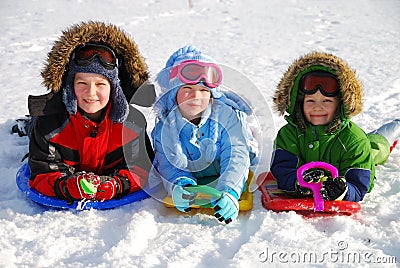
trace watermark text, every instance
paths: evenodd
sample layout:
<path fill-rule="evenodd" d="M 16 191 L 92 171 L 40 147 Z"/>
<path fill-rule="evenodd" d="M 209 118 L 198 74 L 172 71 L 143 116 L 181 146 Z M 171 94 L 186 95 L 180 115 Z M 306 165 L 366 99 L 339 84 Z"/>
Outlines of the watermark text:
<path fill-rule="evenodd" d="M 360 251 L 352 251 L 348 250 L 348 244 L 344 241 L 339 241 L 337 245 L 337 249 L 330 249 L 322 252 L 302 251 L 294 251 L 290 252 L 282 251 L 273 251 L 267 248 L 266 250 L 261 252 L 258 257 L 260 262 L 267 263 L 299 263 L 308 264 L 329 263 L 327 262 L 333 263 L 348 264 L 353 263 L 390 264 L 397 263 L 396 256 L 377 256 L 370 252 Z"/>

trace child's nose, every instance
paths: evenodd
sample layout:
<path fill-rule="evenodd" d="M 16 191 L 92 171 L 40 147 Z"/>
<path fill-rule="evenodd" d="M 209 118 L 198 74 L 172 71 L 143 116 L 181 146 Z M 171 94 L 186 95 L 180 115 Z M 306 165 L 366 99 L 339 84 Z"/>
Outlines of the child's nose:
<path fill-rule="evenodd" d="M 316 108 L 318 108 L 322 109 L 324 107 L 324 103 L 321 101 L 317 101 L 315 104 Z"/>
<path fill-rule="evenodd" d="M 190 97 L 193 98 L 197 98 L 201 96 L 199 91 L 195 90 L 193 90 L 192 92 L 191 90 Z"/>
<path fill-rule="evenodd" d="M 96 87 L 97 86 L 93 83 L 90 83 L 88 87 L 88 93 L 91 95 L 95 95 L 97 90 Z"/>

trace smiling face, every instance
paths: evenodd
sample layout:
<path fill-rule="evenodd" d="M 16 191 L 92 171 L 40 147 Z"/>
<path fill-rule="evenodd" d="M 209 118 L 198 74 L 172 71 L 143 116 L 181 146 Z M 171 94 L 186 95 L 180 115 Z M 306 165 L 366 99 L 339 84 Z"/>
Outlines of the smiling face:
<path fill-rule="evenodd" d="M 183 117 L 190 121 L 200 117 L 202 112 L 206 109 L 210 101 L 211 93 L 208 88 L 198 84 L 195 85 L 185 85 L 180 88 L 177 93 L 176 99 L 179 107 L 179 110 Z"/>
<path fill-rule="evenodd" d="M 305 94 L 303 105 L 303 109 L 304 115 L 306 120 L 313 125 L 326 125 L 330 123 L 334 118 L 335 112 L 339 104 L 339 97 L 325 97 L 319 90 L 312 95 Z"/>
<path fill-rule="evenodd" d="M 101 115 L 101 111 L 108 103 L 110 96 L 111 86 L 109 80 L 105 77 L 101 75 L 93 73 L 76 73 L 74 80 L 74 89 L 77 100 L 78 105 L 84 112 L 87 117 L 92 120 L 98 120 Z"/>

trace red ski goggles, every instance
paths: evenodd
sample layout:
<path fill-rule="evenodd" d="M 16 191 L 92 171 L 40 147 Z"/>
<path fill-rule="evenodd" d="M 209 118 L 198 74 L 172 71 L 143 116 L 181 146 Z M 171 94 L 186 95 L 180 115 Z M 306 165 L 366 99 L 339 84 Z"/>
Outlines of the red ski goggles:
<path fill-rule="evenodd" d="M 338 96 L 340 89 L 339 83 L 337 79 L 334 75 L 327 72 L 319 71 L 314 71 L 303 75 L 300 81 L 299 88 L 306 94 L 313 94 L 319 90 L 324 96 L 331 97 Z"/>
<path fill-rule="evenodd" d="M 96 58 L 98 58 L 103 67 L 107 69 L 111 70 L 118 66 L 118 61 L 116 56 L 113 50 L 105 45 L 97 44 L 86 44 L 78 47 L 73 53 L 71 58 L 77 65 L 84 66 L 90 65 Z"/>
<path fill-rule="evenodd" d="M 184 62 L 172 68 L 170 74 L 170 80 L 176 77 L 178 77 L 183 83 L 188 84 L 196 84 L 202 81 L 210 88 L 214 88 L 220 85 L 222 81 L 222 72 L 220 68 L 216 64 L 212 63 L 205 63 L 194 60 L 189 60 Z"/>

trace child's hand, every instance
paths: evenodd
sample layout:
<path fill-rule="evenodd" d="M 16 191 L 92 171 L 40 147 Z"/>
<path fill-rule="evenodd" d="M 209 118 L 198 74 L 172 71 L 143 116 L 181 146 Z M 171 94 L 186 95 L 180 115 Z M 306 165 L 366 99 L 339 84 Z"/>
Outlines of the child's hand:
<path fill-rule="evenodd" d="M 96 200 L 101 201 L 109 200 L 115 197 L 117 193 L 121 192 L 120 188 L 122 188 L 120 179 L 117 177 L 101 176 L 101 182 L 97 188 L 97 191 L 95 197 Z"/>
<path fill-rule="evenodd" d="M 59 182 L 59 186 L 60 192 L 64 195 L 66 199 L 70 201 L 84 199 L 93 199 L 96 194 L 93 192 L 86 192 L 82 185 L 81 181 L 84 180 L 89 183 L 96 189 L 100 183 L 100 177 L 90 172 L 89 174 L 83 171 L 75 174 L 71 177 Z"/>
<path fill-rule="evenodd" d="M 306 182 L 312 182 L 317 183 L 321 181 L 325 176 L 325 171 L 322 169 L 313 169 L 311 170 L 307 170 L 303 175 L 303 180 Z"/>
<path fill-rule="evenodd" d="M 232 190 L 231 191 L 222 193 L 222 197 L 219 199 L 213 204 L 215 212 L 214 215 L 220 222 L 225 221 L 226 224 L 228 224 L 236 219 L 238 215 L 239 211 L 239 206 L 237 194 Z"/>
<path fill-rule="evenodd" d="M 325 179 L 326 179 L 325 172 L 323 169 L 314 169 L 310 170 L 307 170 L 303 175 L 303 179 L 305 182 L 312 183 L 312 182 L 317 183 Z M 297 193 L 301 196 L 311 196 L 313 193 L 311 189 L 309 188 L 303 187 L 299 185 L 298 181 L 296 181 L 296 183 L 295 188 Z"/>
<path fill-rule="evenodd" d="M 324 200 L 342 200 L 344 197 L 347 191 L 347 186 L 346 179 L 343 177 L 338 177 L 334 179 L 330 177 L 329 177 L 323 182 L 321 191 L 320 192 Z"/>
<path fill-rule="evenodd" d="M 304 187 L 300 186 L 300 185 L 297 180 L 295 186 L 295 190 L 296 194 L 300 196 L 300 197 L 311 196 L 313 193 L 311 189 L 309 188 Z"/>
<path fill-rule="evenodd" d="M 197 194 L 191 193 L 183 189 L 183 187 L 192 185 L 196 185 L 195 181 L 189 178 L 181 178 L 174 183 L 176 184 L 173 189 L 172 196 L 174 204 L 179 211 L 184 212 L 188 212 L 191 210 L 190 205 L 194 204 L 194 200 L 196 195 Z"/>

